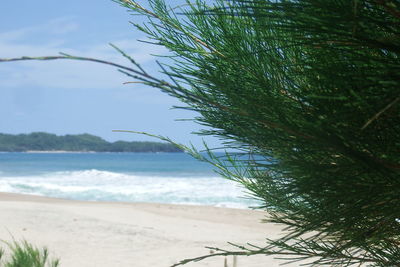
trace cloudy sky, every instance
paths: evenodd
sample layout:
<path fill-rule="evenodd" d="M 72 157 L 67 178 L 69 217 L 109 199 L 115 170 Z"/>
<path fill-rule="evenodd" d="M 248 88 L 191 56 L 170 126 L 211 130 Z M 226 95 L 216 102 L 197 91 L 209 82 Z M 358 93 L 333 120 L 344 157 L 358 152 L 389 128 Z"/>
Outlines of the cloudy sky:
<path fill-rule="evenodd" d="M 98 135 L 110 141 L 121 140 L 151 140 L 144 136 L 111 132 L 116 129 L 143 131 L 167 136 L 179 142 L 187 144 L 192 141 L 198 147 L 203 139 L 190 133 L 201 128 L 192 122 L 183 122 L 175 120 L 193 118 L 196 114 L 177 109 L 170 109 L 174 105 L 181 105 L 177 100 L 154 89 L 137 84 L 123 85 L 124 82 L 132 80 L 110 67 L 88 62 L 50 61 L 45 62 L 22 62 L 0 63 L 0 133 L 27 133 L 37 131 L 44 131 L 57 134 L 67 134 L 88 133 Z M 139 43 L 137 39 L 145 39 L 144 35 L 136 30 L 129 22 L 141 18 L 129 15 L 127 10 L 110 0 L 71 0 L 67 1 L 45 0 L 33 1 L 29 0 L 11 1 L 2 0 L 0 4 L 0 58 L 27 56 L 37 56 L 56 55 L 60 52 L 89 57 L 94 57 L 117 62 L 129 64 L 107 44 L 112 43 L 120 47 L 144 66 L 154 72 L 158 70 L 151 54 L 166 54 L 162 48 Z M 217 146 L 219 142 L 214 139 L 205 139 L 212 146 Z M 176 1 L 167 1 L 173 7 Z"/>

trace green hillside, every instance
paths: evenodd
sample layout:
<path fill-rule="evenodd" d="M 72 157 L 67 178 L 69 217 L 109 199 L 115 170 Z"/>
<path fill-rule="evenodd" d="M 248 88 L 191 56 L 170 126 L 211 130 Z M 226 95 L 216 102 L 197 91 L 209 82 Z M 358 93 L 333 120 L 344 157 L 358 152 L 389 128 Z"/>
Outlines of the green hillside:
<path fill-rule="evenodd" d="M 100 137 L 88 134 L 71 135 L 57 136 L 58 135 L 42 132 L 35 132 L 30 134 L 20 134 L 16 135 L 8 134 L 0 134 L 0 151 L 11 152 L 40 151 L 84 151 L 107 152 L 183 152 L 178 148 L 168 143 L 152 142 L 128 142 L 124 141 L 108 142 Z"/>

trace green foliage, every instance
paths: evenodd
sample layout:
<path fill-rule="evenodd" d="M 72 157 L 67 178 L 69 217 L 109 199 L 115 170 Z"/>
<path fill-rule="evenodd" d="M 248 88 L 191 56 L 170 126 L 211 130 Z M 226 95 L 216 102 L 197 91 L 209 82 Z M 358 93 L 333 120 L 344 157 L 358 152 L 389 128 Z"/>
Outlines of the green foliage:
<path fill-rule="evenodd" d="M 93 135 L 87 134 L 71 135 L 59 136 L 52 134 L 40 132 L 34 132 L 36 133 L 15 135 L 5 134 L 0 134 L 0 151 L 16 152 L 29 151 L 85 151 L 108 152 L 180 152 L 182 151 L 172 145 L 167 143 L 151 142 L 129 142 L 119 141 L 111 143 L 106 141 L 99 137 Z"/>
<path fill-rule="evenodd" d="M 170 82 L 149 77 L 144 71 L 139 75 L 121 71 L 148 85 L 159 88 L 187 104 L 187 108 L 198 112 L 197 122 L 212 128 L 200 134 L 217 136 L 224 140 L 226 147 L 241 150 L 246 157 L 228 156 L 228 160 L 214 157 L 204 158 L 192 151 L 195 156 L 212 163 L 220 169 L 222 174 L 245 185 L 257 198 L 262 200 L 269 213 L 267 221 L 286 225 L 286 236 L 277 240 L 269 240 L 265 247 L 238 247 L 241 255 L 258 254 L 292 256 L 296 260 L 307 259 L 308 263 L 334 265 L 369 264 L 373 266 L 397 266 L 400 261 L 400 174 L 399 110 L 400 94 L 400 3 L 396 1 L 354 0 L 315 0 L 281 1 L 251 0 L 214 1 L 211 6 L 200 0 L 177 9 L 169 8 L 163 0 L 149 0 L 151 9 L 147 10 L 134 1 L 121 0 L 117 1 L 132 11 L 148 17 L 148 23 L 136 27 L 147 34 L 154 43 L 168 48 L 171 53 L 169 66 L 160 65 Z"/>
<path fill-rule="evenodd" d="M 47 248 L 39 249 L 35 247 L 26 241 L 18 242 L 14 241 L 13 243 L 6 243 L 10 251 L 10 255 L 5 262 L 0 262 L 0 266 L 5 267 L 55 267 L 59 266 L 59 259 L 54 260 L 50 260 Z M 0 253 L 0 261 L 1 257 L 2 253 Z"/>

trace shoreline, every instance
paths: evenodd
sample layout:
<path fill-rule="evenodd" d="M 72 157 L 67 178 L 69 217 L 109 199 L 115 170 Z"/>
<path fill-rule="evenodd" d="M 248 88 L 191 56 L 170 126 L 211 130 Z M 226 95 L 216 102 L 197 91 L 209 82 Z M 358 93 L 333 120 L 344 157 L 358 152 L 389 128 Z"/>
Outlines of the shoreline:
<path fill-rule="evenodd" d="M 2 152 L 5 153 L 17 153 L 34 154 L 76 154 L 86 154 L 97 153 L 99 152 L 91 151 L 73 151 L 55 150 L 41 151 L 40 149 L 39 151 L 33 150 L 27 150 L 29 151 L 13 152 Z"/>
<path fill-rule="evenodd" d="M 150 153 L 154 154 L 179 153 L 187 153 L 183 151 L 170 152 L 158 151 L 145 151 L 141 152 L 129 151 L 78 151 L 58 150 L 28 150 L 26 151 L 0 151 L 0 153 L 21 153 L 42 154 L 40 153 L 47 154 L 61 154 L 65 153 L 68 154 L 89 153 L 87 154 L 94 153 Z"/>
<path fill-rule="evenodd" d="M 0 219 L 3 223 L 0 229 L 0 239 L 8 241 L 25 239 L 38 247 L 46 246 L 49 250 L 52 257 L 60 258 L 61 262 L 60 267 L 78 266 L 93 267 L 117 266 L 122 267 L 134 266 L 138 267 L 159 266 L 169 266 L 183 259 L 195 257 L 210 253 L 206 246 L 217 247 L 236 250 L 227 244 L 228 241 L 239 244 L 250 243 L 261 246 L 266 238 L 278 237 L 281 228 L 275 225 L 260 223 L 267 213 L 260 211 L 204 206 L 151 203 L 103 202 L 91 202 L 50 198 L 37 196 L 8 193 L 0 193 Z M 279 261 L 261 255 L 257 256 L 237 258 L 238 267 L 244 267 L 279 266 Z M 203 261 L 183 265 L 188 267 L 215 266 L 223 266 L 224 257 L 214 257 Z M 228 257 L 228 267 L 231 263 L 232 259 Z"/>

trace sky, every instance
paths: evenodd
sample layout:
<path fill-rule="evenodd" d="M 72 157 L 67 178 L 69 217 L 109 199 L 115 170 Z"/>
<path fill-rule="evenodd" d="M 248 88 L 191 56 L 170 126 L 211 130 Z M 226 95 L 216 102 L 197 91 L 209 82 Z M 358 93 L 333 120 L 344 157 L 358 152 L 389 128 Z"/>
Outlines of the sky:
<path fill-rule="evenodd" d="M 130 130 L 147 132 L 166 136 L 178 142 L 186 144 L 193 143 L 196 147 L 201 147 L 203 137 L 191 134 L 202 127 L 191 121 L 176 121 L 182 119 L 190 119 L 196 117 L 195 113 L 179 109 L 171 109 L 172 106 L 183 106 L 178 100 L 155 89 L 139 84 L 122 84 L 133 80 L 109 66 L 93 63 L 62 60 L 63 61 L 32 61 L 0 63 L 0 132 L 15 134 L 42 131 L 60 135 L 88 133 L 100 136 L 109 141 L 124 140 L 157 141 L 142 135 L 112 132 L 115 130 Z M 115 44 L 140 63 L 146 69 L 158 75 L 159 69 L 155 63 L 155 55 L 164 55 L 168 52 L 164 48 L 141 43 L 136 40 L 147 38 L 144 34 L 136 30 L 129 22 L 143 19 L 130 15 L 125 8 L 120 6 L 111 0 L 72 0 L 66 1 L 44 0 L 33 1 L 29 0 L 11 1 L 2 0 L 0 4 L 0 58 L 27 56 L 45 56 L 56 55 L 61 52 L 79 56 L 99 58 L 129 65 L 123 57 L 110 47 L 109 43 Z M 219 140 L 211 137 L 204 140 L 212 147 L 219 146 Z M 175 6 L 178 2 L 169 0 L 168 4 Z"/>

